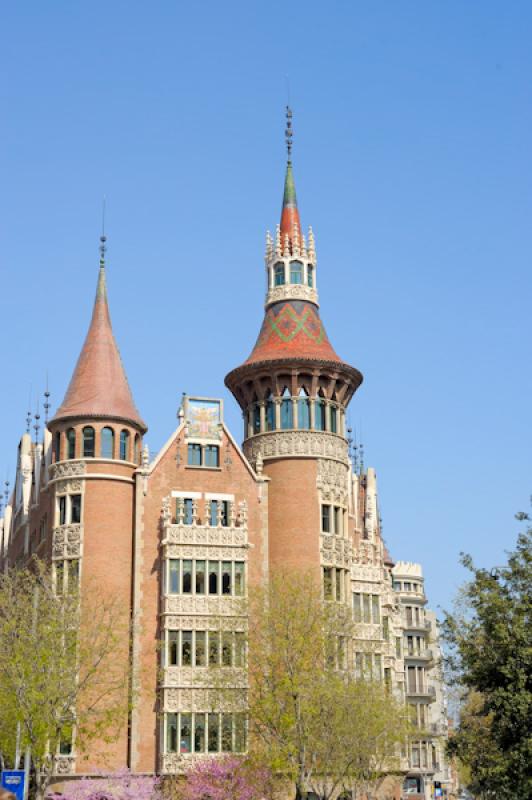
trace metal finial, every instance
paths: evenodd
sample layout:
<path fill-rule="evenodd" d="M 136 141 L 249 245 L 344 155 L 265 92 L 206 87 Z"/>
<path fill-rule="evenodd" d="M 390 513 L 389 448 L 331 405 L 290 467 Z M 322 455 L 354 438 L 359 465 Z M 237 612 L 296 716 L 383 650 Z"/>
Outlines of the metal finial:
<path fill-rule="evenodd" d="M 48 371 L 46 374 L 46 388 L 44 394 L 45 399 L 43 404 L 44 414 L 44 420 L 46 426 L 48 422 L 49 411 L 51 407 L 49 400 L 50 396 L 50 392 L 48 386 Z"/>
<path fill-rule="evenodd" d="M 100 252 L 100 268 L 104 269 L 105 265 L 105 259 L 106 245 L 105 245 L 107 238 L 105 234 L 105 220 L 106 204 L 106 200 L 105 195 L 103 199 L 102 210 L 102 232 L 100 238 L 100 244 L 99 248 Z"/>
<path fill-rule="evenodd" d="M 32 418 L 31 405 L 31 404 L 32 387 L 30 383 L 29 394 L 28 405 L 28 409 L 26 417 L 26 433 L 30 432 Z"/>
<path fill-rule="evenodd" d="M 291 162 L 292 140 L 293 138 L 292 121 L 293 112 L 288 104 L 286 107 L 286 120 L 285 139 L 287 150 L 287 154 L 288 162 Z"/>
<path fill-rule="evenodd" d="M 5 489 L 4 490 L 4 506 L 6 507 L 8 503 L 9 495 L 9 489 L 10 483 L 8 478 L 4 482 Z"/>
<path fill-rule="evenodd" d="M 364 446 L 362 442 L 361 442 L 359 446 L 360 460 L 360 473 L 363 474 L 364 470 Z"/>
<path fill-rule="evenodd" d="M 40 417 L 38 401 L 37 404 L 36 410 L 34 416 L 34 423 L 33 427 L 35 432 L 35 444 L 39 443 L 38 442 L 38 439 L 40 427 L 40 422 L 39 424 Z"/>

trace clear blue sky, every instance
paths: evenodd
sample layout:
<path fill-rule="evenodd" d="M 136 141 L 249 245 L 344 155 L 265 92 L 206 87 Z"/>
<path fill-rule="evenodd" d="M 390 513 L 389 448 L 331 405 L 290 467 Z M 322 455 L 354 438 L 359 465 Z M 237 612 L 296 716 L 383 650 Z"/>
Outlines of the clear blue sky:
<path fill-rule="evenodd" d="M 294 169 L 303 225 L 313 224 L 316 235 L 322 317 L 338 354 L 364 372 L 365 382 L 351 404 L 351 423 L 362 427 L 367 459 L 378 471 L 385 536 L 394 557 L 422 561 L 432 604 L 448 606 L 463 573 L 457 563 L 459 550 L 466 549 L 483 565 L 498 565 L 520 529 L 513 512 L 527 508 L 532 486 L 531 384 L 532 78 L 532 5 L 527 2 L 379 2 L 230 2 L 2 2 L 0 33 L 0 335 L 2 366 L 0 405 L 0 476 L 9 468 L 12 480 L 17 440 L 23 430 L 30 383 L 42 393 L 47 368 L 54 407 L 62 400 L 88 325 L 96 282 L 102 196 L 107 195 L 108 280 L 114 328 L 138 407 L 149 425 L 148 444 L 156 451 L 173 430 L 181 391 L 224 397 L 230 429 L 241 440 L 240 411 L 223 387 L 224 374 L 248 356 L 262 320 L 264 235 L 279 219 L 284 165 L 283 118 L 286 72 L 290 77 L 295 132 Z"/>

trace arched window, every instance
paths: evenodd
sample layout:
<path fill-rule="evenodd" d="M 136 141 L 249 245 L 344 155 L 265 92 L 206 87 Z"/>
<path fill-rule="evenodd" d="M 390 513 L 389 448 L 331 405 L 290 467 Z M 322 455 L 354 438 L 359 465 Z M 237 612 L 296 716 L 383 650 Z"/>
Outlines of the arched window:
<path fill-rule="evenodd" d="M 281 409 L 281 429 L 289 429 L 293 428 L 293 407 L 291 395 L 287 387 L 286 386 L 282 394 Z"/>
<path fill-rule="evenodd" d="M 137 465 L 139 463 L 140 451 L 140 438 L 139 434 L 135 434 L 134 445 L 134 461 Z"/>
<path fill-rule="evenodd" d="M 60 460 L 61 436 L 60 432 L 56 432 L 54 439 L 54 449 L 53 447 L 54 455 L 54 461 L 56 462 Z"/>
<path fill-rule="evenodd" d="M 314 270 L 313 266 L 309 264 L 307 267 L 307 280 L 308 286 L 312 288 L 314 284 L 313 274 Z"/>
<path fill-rule="evenodd" d="M 120 459 L 127 461 L 129 457 L 129 432 L 123 428 L 120 433 Z"/>
<path fill-rule="evenodd" d="M 83 451 L 83 457 L 95 457 L 95 432 L 93 427 L 88 426 L 83 428 L 82 432 L 83 444 L 82 453 Z"/>
<path fill-rule="evenodd" d="M 285 285 L 285 267 L 284 263 L 279 262 L 275 264 L 274 271 L 274 285 L 276 286 Z"/>
<path fill-rule="evenodd" d="M 112 428 L 108 427 L 104 427 L 101 431 L 101 438 L 100 445 L 101 457 L 111 459 L 114 457 L 114 432 Z"/>
<path fill-rule="evenodd" d="M 291 261 L 290 264 L 290 284 L 303 284 L 303 266 L 302 262 L 298 261 Z"/>
<path fill-rule="evenodd" d="M 317 397 L 315 404 L 315 429 L 321 431 L 325 431 L 326 427 L 326 404 L 324 399 L 321 395 Z"/>
<path fill-rule="evenodd" d="M 338 424 L 337 420 L 338 410 L 336 406 L 330 405 L 330 431 L 337 434 Z"/>
<path fill-rule="evenodd" d="M 266 430 L 271 431 L 275 430 L 276 423 L 275 420 L 275 406 L 271 392 L 270 392 L 267 398 L 266 405 Z"/>
<path fill-rule="evenodd" d="M 310 429 L 310 403 L 307 392 L 304 388 L 301 388 L 299 392 L 298 403 L 298 427 L 301 429 Z"/>
<path fill-rule="evenodd" d="M 75 429 L 71 428 L 66 432 L 67 446 L 67 459 L 74 459 L 75 457 L 76 434 Z"/>

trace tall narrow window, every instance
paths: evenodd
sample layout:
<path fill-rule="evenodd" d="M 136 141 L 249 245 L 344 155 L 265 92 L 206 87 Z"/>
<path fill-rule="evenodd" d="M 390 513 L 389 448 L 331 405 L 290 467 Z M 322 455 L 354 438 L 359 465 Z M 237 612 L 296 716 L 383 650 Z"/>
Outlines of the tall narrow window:
<path fill-rule="evenodd" d="M 168 593 L 173 594 L 179 593 L 179 573 L 180 561 L 177 559 L 169 559 L 168 586 Z"/>
<path fill-rule="evenodd" d="M 212 753 L 218 752 L 219 748 L 219 715 L 216 713 L 208 713 L 208 751 Z"/>
<path fill-rule="evenodd" d="M 129 432 L 126 430 L 121 430 L 120 435 L 120 459 L 127 461 L 129 457 Z"/>
<path fill-rule="evenodd" d="M 134 445 L 134 462 L 138 464 L 140 461 L 140 438 L 139 434 L 135 434 Z"/>
<path fill-rule="evenodd" d="M 315 403 L 315 429 L 323 432 L 326 428 L 326 404 L 324 399 L 320 395 L 317 399 Z"/>
<path fill-rule="evenodd" d="M 285 387 L 282 397 L 281 406 L 281 429 L 289 429 L 293 428 L 293 408 L 292 399 L 289 390 Z"/>
<path fill-rule="evenodd" d="M 275 422 L 275 406 L 271 392 L 267 398 L 266 405 L 266 430 L 271 431 L 275 430 L 276 423 Z"/>
<path fill-rule="evenodd" d="M 253 407 L 253 430 L 254 434 L 260 433 L 261 429 L 261 423 L 260 406 L 258 402 L 256 402 Z"/>
<path fill-rule="evenodd" d="M 222 713 L 222 752 L 231 752 L 232 748 L 232 715 L 228 713 Z"/>
<path fill-rule="evenodd" d="M 205 570 L 206 562 L 203 560 L 197 560 L 195 563 L 195 594 L 205 594 Z"/>
<path fill-rule="evenodd" d="M 192 560 L 184 560 L 183 563 L 182 590 L 183 593 L 192 594 Z"/>
<path fill-rule="evenodd" d="M 81 522 L 81 494 L 71 495 L 71 505 L 70 522 L 76 524 Z"/>
<path fill-rule="evenodd" d="M 209 594 L 213 595 L 217 595 L 219 592 L 219 583 L 220 563 L 217 561 L 208 561 L 208 568 Z"/>
<path fill-rule="evenodd" d="M 56 462 L 60 460 L 61 440 L 61 436 L 60 432 L 56 432 L 54 439 L 54 461 Z"/>
<path fill-rule="evenodd" d="M 179 632 L 176 630 L 168 630 L 168 643 L 167 666 L 178 666 L 178 636 Z"/>
<path fill-rule="evenodd" d="M 185 498 L 183 501 L 183 525 L 192 525 L 193 521 L 193 500 L 190 498 Z"/>
<path fill-rule="evenodd" d="M 274 271 L 274 286 L 280 286 L 285 284 L 285 266 L 283 262 L 279 262 L 275 264 Z"/>
<path fill-rule="evenodd" d="M 181 631 L 181 666 L 192 666 L 192 631 Z"/>
<path fill-rule="evenodd" d="M 100 449 L 102 458 L 112 459 L 114 455 L 114 431 L 109 427 L 104 427 L 101 431 Z"/>
<path fill-rule="evenodd" d="M 67 442 L 67 459 L 75 459 L 75 454 L 76 434 L 74 429 L 70 428 L 67 432 L 66 436 Z"/>
<path fill-rule="evenodd" d="M 215 445 L 207 445 L 205 448 L 205 467 L 219 467 L 219 447 Z"/>
<path fill-rule="evenodd" d="M 307 393 L 305 389 L 301 388 L 299 392 L 298 405 L 298 427 L 301 429 L 310 429 L 310 401 Z"/>
<path fill-rule="evenodd" d="M 312 288 L 314 284 L 313 275 L 314 270 L 313 266 L 309 264 L 307 267 L 307 282 L 309 287 Z"/>
<path fill-rule="evenodd" d="M 298 261 L 291 261 L 290 264 L 290 284 L 303 284 L 303 264 Z"/>
<path fill-rule="evenodd" d="M 330 406 L 330 429 L 332 433 L 337 433 L 337 414 L 338 412 L 336 407 L 332 406 Z"/>
<path fill-rule="evenodd" d="M 244 562 L 235 562 L 235 571 L 234 592 L 236 596 L 243 596 L 245 588 L 244 581 L 244 569 L 245 567 Z"/>
<path fill-rule="evenodd" d="M 373 623 L 380 623 L 380 601 L 378 595 L 372 595 L 372 619 Z"/>
<path fill-rule="evenodd" d="M 222 564 L 222 594 L 226 595 L 230 595 L 232 591 L 231 571 L 232 563 L 223 561 Z"/>
<path fill-rule="evenodd" d="M 206 635 L 204 631 L 195 631 L 195 666 L 206 666 L 206 648 L 205 639 Z"/>
<path fill-rule="evenodd" d="M 181 753 L 191 753 L 192 735 L 192 715 L 189 713 L 180 713 L 180 746 L 179 748 Z"/>
<path fill-rule="evenodd" d="M 59 497 L 59 525 L 63 525 L 66 524 L 66 518 L 67 500 L 65 495 Z"/>
<path fill-rule="evenodd" d="M 331 532 L 331 506 L 327 504 L 322 504 L 322 532 L 329 533 Z"/>
<path fill-rule="evenodd" d="M 166 753 L 176 753 L 178 749 L 178 717 L 177 713 L 168 713 L 166 719 Z"/>
<path fill-rule="evenodd" d="M 83 457 L 95 457 L 95 432 L 93 427 L 88 426 L 83 428 L 82 434 L 83 440 Z"/>
<path fill-rule="evenodd" d="M 194 716 L 194 751 L 203 753 L 205 750 L 205 714 L 201 713 L 196 713 Z"/>
<path fill-rule="evenodd" d="M 218 500 L 211 500 L 209 506 L 209 522 L 210 526 L 215 527 L 218 525 Z"/>
<path fill-rule="evenodd" d="M 200 444 L 188 444 L 188 465 L 193 466 L 202 466 L 202 449 Z"/>
<path fill-rule="evenodd" d="M 323 581 L 324 599 L 333 599 L 333 583 L 332 568 L 328 567 L 323 567 Z"/>

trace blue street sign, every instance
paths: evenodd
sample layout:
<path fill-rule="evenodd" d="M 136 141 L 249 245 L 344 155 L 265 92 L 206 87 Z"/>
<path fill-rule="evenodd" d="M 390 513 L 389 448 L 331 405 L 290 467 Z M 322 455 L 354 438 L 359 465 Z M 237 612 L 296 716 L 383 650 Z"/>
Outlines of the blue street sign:
<path fill-rule="evenodd" d="M 14 794 L 18 800 L 24 800 L 24 788 L 25 774 L 23 770 L 3 770 L 1 777 L 1 787 Z"/>

